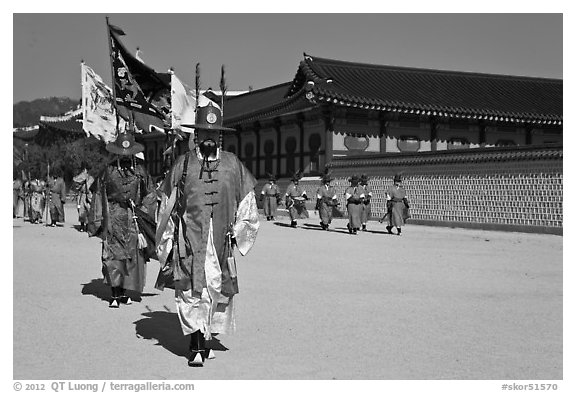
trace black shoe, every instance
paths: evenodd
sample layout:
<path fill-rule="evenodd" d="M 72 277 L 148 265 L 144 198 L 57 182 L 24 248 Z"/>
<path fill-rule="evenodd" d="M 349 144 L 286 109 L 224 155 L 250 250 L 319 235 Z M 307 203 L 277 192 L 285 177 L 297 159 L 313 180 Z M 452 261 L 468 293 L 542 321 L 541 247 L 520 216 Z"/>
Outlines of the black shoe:
<path fill-rule="evenodd" d="M 388 233 L 388 234 L 392 234 L 392 226 L 387 226 L 386 229 Z"/>
<path fill-rule="evenodd" d="M 188 360 L 188 365 L 191 367 L 202 367 L 206 356 L 205 343 L 205 339 L 203 334 L 199 329 L 197 331 L 191 334 L 190 345 L 190 350 L 191 354 Z"/>
<path fill-rule="evenodd" d="M 270 217 L 267 217 L 267 221 L 270 221 Z"/>
<path fill-rule="evenodd" d="M 188 360 L 188 366 L 193 367 L 203 367 L 204 361 L 204 351 L 192 351 L 190 356 Z"/>
<path fill-rule="evenodd" d="M 397 235 L 401 235 L 401 228 L 398 227 L 397 230 Z"/>
<path fill-rule="evenodd" d="M 296 228 L 297 226 L 297 221 L 291 221 L 291 227 Z"/>
<path fill-rule="evenodd" d="M 117 297 L 113 297 L 110 301 L 109 304 L 109 308 L 119 308 L 119 299 Z"/>
<path fill-rule="evenodd" d="M 366 226 L 365 224 L 362 224 L 362 231 L 367 231 Z"/>
<path fill-rule="evenodd" d="M 353 232 L 353 230 L 349 223 L 347 224 L 347 228 L 350 234 L 354 233 Z"/>

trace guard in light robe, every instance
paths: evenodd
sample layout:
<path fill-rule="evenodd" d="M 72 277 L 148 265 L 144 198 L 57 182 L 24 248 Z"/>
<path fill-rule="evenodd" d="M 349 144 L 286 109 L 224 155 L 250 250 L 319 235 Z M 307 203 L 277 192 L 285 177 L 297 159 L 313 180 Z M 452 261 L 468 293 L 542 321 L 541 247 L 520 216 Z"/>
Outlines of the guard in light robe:
<path fill-rule="evenodd" d="M 361 231 L 367 231 L 367 223 L 370 219 L 371 215 L 371 201 L 372 193 L 370 185 L 368 183 L 369 178 L 366 174 L 362 174 L 360 178 L 360 185 L 363 189 L 364 197 L 363 202 L 361 205 L 361 226 L 362 224 Z"/>
<path fill-rule="evenodd" d="M 297 228 L 297 218 L 308 218 L 309 216 L 305 203 L 308 199 L 306 192 L 299 184 L 299 182 L 302 177 L 302 172 L 298 171 L 292 176 L 291 183 L 287 188 L 285 196 L 287 209 L 291 220 L 291 227 Z"/>
<path fill-rule="evenodd" d="M 268 221 L 274 220 L 277 212 L 277 207 L 280 201 L 280 191 L 278 186 L 276 183 L 276 178 L 273 174 L 269 174 L 269 183 L 265 184 L 262 189 L 260 199 L 263 203 L 263 210 L 266 217 Z"/>
<path fill-rule="evenodd" d="M 330 184 L 333 179 L 332 176 L 328 171 L 322 177 L 322 186 L 318 188 L 316 198 L 317 196 L 316 209 L 318 210 L 321 222 L 320 223 L 322 229 L 329 230 L 329 225 L 331 224 L 334 208 L 339 204 L 337 197 L 335 188 Z"/>
<path fill-rule="evenodd" d="M 88 213 L 92 196 L 92 193 L 90 189 L 94 181 L 94 177 L 88 173 L 88 169 L 90 169 L 90 165 L 86 162 L 82 162 L 81 167 L 82 171 L 72 179 L 74 187 L 77 192 L 77 203 L 78 217 L 80 225 L 80 231 L 83 232 L 86 227 Z"/>
<path fill-rule="evenodd" d="M 353 175 L 349 180 L 351 184 L 345 191 L 345 197 L 347 205 L 347 209 L 349 218 L 349 222 L 347 225 L 350 234 L 356 235 L 361 225 L 361 205 L 363 202 L 365 196 L 363 192 L 363 187 L 359 186 L 359 176 Z"/>
<path fill-rule="evenodd" d="M 178 157 L 159 189 L 161 200 L 156 239 L 158 259 L 162 265 L 156 285 L 159 290 L 165 286 L 174 288 L 177 310 L 183 333 L 190 336 L 190 354 L 187 364 L 192 367 L 203 366 L 205 359 L 214 357 L 210 341 L 213 334 L 232 334 L 235 329 L 235 296 L 239 291 L 234 247 L 245 256 L 254 244 L 259 226 L 255 192 L 256 179 L 235 155 L 222 149 L 222 133 L 236 130 L 223 127 L 220 109 L 210 103 L 197 109 L 195 125 L 181 125 L 194 129 L 194 137 L 190 138 L 190 151 Z"/>

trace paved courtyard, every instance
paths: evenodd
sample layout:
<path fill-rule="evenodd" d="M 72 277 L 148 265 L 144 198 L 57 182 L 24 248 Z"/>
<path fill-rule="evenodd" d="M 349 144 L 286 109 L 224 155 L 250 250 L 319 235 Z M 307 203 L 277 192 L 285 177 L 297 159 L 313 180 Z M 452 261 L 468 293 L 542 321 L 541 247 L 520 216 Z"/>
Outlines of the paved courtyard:
<path fill-rule="evenodd" d="M 317 217 L 299 221 L 299 228 L 291 229 L 287 217 L 279 217 L 277 222 L 262 221 L 258 241 L 247 257 L 238 257 L 239 283 L 237 333 L 232 336 L 219 335 L 215 360 L 208 360 L 203 369 L 189 368 L 186 363 L 187 340 L 181 333 L 171 290 L 156 291 L 154 285 L 159 266 L 156 260 L 148 264 L 147 287 L 140 301 L 114 310 L 107 307 L 108 288 L 103 285 L 100 269 L 100 241 L 76 230 L 77 217 L 73 204 L 66 205 L 67 222 L 59 229 L 31 224 L 20 219 L 13 220 L 13 275 L 14 379 L 324 379 L 562 379 L 562 303 L 562 236 L 415 226 L 405 226 L 402 236 L 386 235 L 384 225 L 369 223 L 369 231 L 353 237 L 346 232 L 344 219 L 333 222 L 331 232 L 320 231 Z"/>

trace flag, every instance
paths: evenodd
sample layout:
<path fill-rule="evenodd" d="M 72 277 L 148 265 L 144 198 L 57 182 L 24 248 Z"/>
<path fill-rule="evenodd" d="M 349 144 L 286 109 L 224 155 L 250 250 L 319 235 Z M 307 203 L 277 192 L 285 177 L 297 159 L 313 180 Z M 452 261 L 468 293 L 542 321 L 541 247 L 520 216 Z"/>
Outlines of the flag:
<path fill-rule="evenodd" d="M 195 112 L 197 104 L 195 91 L 186 86 L 174 73 L 172 73 L 171 80 L 171 101 L 172 129 L 181 129 L 181 124 L 195 124 Z M 220 109 L 219 105 L 208 97 L 211 91 L 209 90 L 198 96 L 199 106 L 206 106 L 210 102 L 216 107 Z"/>
<path fill-rule="evenodd" d="M 169 95 L 170 88 L 168 75 L 157 73 L 137 58 L 129 53 L 117 36 L 125 35 L 123 31 L 116 26 L 108 25 L 111 43 L 111 58 L 114 77 L 114 88 L 117 106 L 122 106 L 131 111 L 158 118 L 160 121 L 155 121 L 146 117 L 142 128 L 147 128 L 151 123 L 161 128 L 163 127 L 162 121 L 166 116 L 167 109 L 164 96 Z M 123 116 L 125 114 L 119 111 Z"/>
<path fill-rule="evenodd" d="M 93 71 L 89 66 L 82 64 L 82 97 L 83 129 L 88 137 L 92 135 L 106 143 L 110 142 L 115 140 L 117 135 L 116 124 L 116 111 L 113 102 L 113 96 L 111 88 L 104 84 L 100 76 Z M 125 126 L 123 119 L 119 119 L 119 127 L 123 129 Z"/>

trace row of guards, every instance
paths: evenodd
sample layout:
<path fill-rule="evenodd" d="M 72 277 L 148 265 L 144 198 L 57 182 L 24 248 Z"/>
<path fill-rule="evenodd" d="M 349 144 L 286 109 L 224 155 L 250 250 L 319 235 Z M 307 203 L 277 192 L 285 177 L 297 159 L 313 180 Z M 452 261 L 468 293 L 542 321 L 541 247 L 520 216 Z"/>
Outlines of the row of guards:
<path fill-rule="evenodd" d="M 371 217 L 371 205 L 372 191 L 368 183 L 369 177 L 364 174 L 360 176 L 354 174 L 349 179 L 350 185 L 344 193 L 349 221 L 347 227 L 349 233 L 355 235 L 360 231 L 367 231 L 367 223 Z M 402 179 L 400 175 L 394 175 L 393 185 L 386 190 L 387 206 L 386 213 L 379 221 L 380 223 L 387 221 L 386 229 L 391 235 L 393 227 L 396 227 L 397 234 L 401 235 L 401 228 L 409 217 L 409 205 L 405 190 L 402 186 Z M 323 230 L 328 230 L 334 216 L 342 216 L 338 209 L 339 202 L 336 190 L 332 183 L 334 179 L 327 168 L 321 178 L 322 185 L 316 190 L 316 201 L 315 208 L 318 212 L 320 217 L 320 225 Z M 303 173 L 298 172 L 291 177 L 291 182 L 284 195 L 285 203 L 291 222 L 290 226 L 296 228 L 298 219 L 310 218 L 305 202 L 310 199 L 303 188 L 299 184 Z M 274 220 L 277 213 L 278 206 L 282 204 L 282 196 L 274 175 L 269 175 L 268 183 L 263 186 L 260 197 L 263 207 L 264 214 L 268 221 Z"/>

